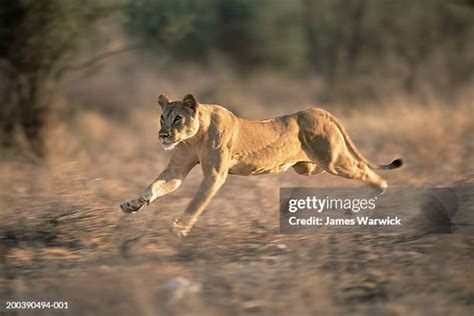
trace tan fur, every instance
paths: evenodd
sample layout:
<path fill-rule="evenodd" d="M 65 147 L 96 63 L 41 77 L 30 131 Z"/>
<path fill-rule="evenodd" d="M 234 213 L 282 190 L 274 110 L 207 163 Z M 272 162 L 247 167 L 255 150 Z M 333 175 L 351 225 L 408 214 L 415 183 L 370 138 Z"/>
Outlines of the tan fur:
<path fill-rule="evenodd" d="M 380 167 L 370 162 L 361 155 L 350 139 L 346 131 L 334 116 L 324 110 L 315 108 L 263 121 L 252 121 L 239 118 L 220 105 L 198 104 L 194 96 L 188 95 L 181 101 L 169 102 L 166 97 L 160 95 L 159 102 L 163 110 L 160 134 L 165 149 L 173 149 L 169 165 L 139 198 L 124 203 L 120 206 L 124 212 L 135 212 L 159 197 L 177 189 L 192 168 L 200 164 L 204 174 L 204 179 L 196 195 L 187 208 L 182 219 L 175 220 L 174 233 L 185 237 L 215 194 L 225 181 L 228 174 L 248 176 L 269 173 L 277 173 L 285 171 L 291 167 L 300 175 L 313 175 L 326 171 L 332 174 L 354 179 L 383 190 L 387 187 L 387 182 L 372 170 Z M 402 165 L 392 166 L 381 166 L 387 169 Z"/>

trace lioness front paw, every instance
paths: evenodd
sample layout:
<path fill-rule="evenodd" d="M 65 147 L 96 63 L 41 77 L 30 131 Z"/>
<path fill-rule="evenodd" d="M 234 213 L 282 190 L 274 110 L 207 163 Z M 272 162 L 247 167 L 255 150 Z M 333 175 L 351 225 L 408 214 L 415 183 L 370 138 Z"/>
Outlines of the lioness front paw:
<path fill-rule="evenodd" d="M 120 205 L 121 210 L 126 213 L 134 213 L 138 211 L 143 208 L 146 204 L 146 202 L 141 198 L 136 199 L 130 200 L 125 202 Z"/>
<path fill-rule="evenodd" d="M 171 230 L 172 234 L 180 238 L 186 237 L 189 232 L 189 229 L 188 229 L 186 224 L 182 222 L 179 218 L 177 218 L 173 221 L 173 225 Z"/>

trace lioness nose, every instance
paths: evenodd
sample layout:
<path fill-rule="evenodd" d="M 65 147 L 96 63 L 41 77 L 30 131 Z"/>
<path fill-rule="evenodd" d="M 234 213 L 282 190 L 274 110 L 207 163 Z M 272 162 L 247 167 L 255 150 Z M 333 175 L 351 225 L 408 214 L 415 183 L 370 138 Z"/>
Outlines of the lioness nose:
<path fill-rule="evenodd" d="M 170 136 L 169 132 L 165 131 L 159 131 L 159 137 L 164 138 L 166 138 Z"/>

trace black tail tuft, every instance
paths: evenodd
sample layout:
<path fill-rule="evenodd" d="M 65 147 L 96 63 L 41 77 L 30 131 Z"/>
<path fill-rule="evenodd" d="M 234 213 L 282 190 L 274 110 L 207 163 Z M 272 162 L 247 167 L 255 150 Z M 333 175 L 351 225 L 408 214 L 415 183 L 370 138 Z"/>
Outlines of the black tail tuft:
<path fill-rule="evenodd" d="M 403 160 L 400 158 L 398 158 L 394 160 L 389 164 L 385 165 L 382 165 L 378 168 L 381 170 L 386 170 L 395 169 L 401 167 L 403 164 Z"/>

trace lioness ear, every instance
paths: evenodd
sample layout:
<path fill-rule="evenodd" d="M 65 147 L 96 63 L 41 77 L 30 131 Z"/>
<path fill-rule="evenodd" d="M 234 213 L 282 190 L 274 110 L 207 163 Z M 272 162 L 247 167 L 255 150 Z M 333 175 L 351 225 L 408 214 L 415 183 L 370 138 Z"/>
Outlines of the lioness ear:
<path fill-rule="evenodd" d="M 190 94 L 188 94 L 183 98 L 183 102 L 182 100 L 184 106 L 193 110 L 195 110 L 198 104 L 198 103 L 194 95 Z"/>
<path fill-rule="evenodd" d="M 157 103 L 158 101 L 158 103 L 161 107 L 163 110 L 169 103 L 169 101 L 167 97 L 163 95 L 160 95 L 158 98 Z"/>

